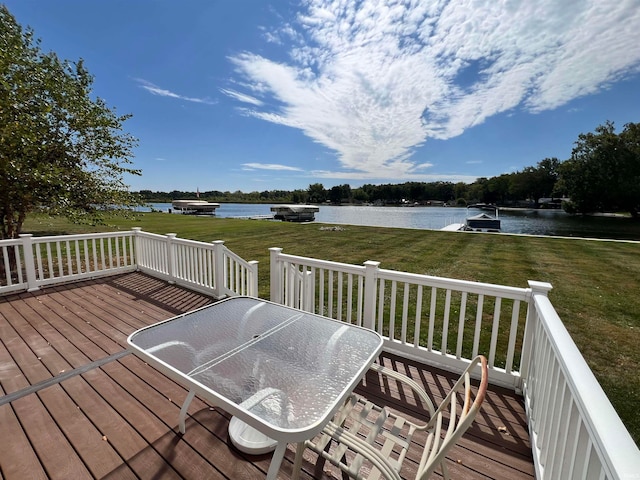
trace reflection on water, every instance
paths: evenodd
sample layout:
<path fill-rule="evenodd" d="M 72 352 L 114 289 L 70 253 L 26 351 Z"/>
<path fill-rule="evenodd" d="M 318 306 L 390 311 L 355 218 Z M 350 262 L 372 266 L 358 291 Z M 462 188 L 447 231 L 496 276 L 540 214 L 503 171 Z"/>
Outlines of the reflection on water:
<path fill-rule="evenodd" d="M 519 209 L 515 210 L 500 210 L 502 231 L 509 233 L 597 238 L 640 240 L 640 222 L 629 218 L 618 218 L 601 216 L 589 217 L 571 216 L 560 210 L 538 210 Z M 316 222 L 421 229 L 439 229 L 451 223 L 462 223 L 467 213 L 466 208 L 440 207 L 387 207 L 365 206 L 323 206 L 316 215 Z M 222 203 L 215 213 L 217 218 L 234 217 L 248 217 L 262 215 L 271 215 L 270 204 L 244 204 Z M 168 212 L 171 207 L 170 203 L 157 203 L 149 205 L 156 210 Z"/>

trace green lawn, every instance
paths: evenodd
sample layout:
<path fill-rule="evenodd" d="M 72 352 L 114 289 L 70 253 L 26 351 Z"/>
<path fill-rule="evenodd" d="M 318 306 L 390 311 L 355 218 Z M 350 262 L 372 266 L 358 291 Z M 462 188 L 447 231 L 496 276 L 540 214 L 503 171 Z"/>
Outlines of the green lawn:
<path fill-rule="evenodd" d="M 356 226 L 343 226 L 337 230 L 321 229 L 327 225 L 317 223 L 301 224 L 266 221 L 183 216 L 158 213 L 144 213 L 130 219 L 110 219 L 108 225 L 93 227 L 70 224 L 64 220 L 34 217 L 25 224 L 25 231 L 37 235 L 74 233 L 120 229 L 125 230 L 137 225 L 146 231 L 160 234 L 177 233 L 179 237 L 203 241 L 224 240 L 226 246 L 245 259 L 259 261 L 260 296 L 268 298 L 269 247 L 282 247 L 286 253 L 360 265 L 367 260 L 380 261 L 382 268 L 527 288 L 527 280 L 550 282 L 554 287 L 549 296 L 561 318 L 635 440 L 640 445 L 640 374 L 640 243 L 630 243 L 480 234 Z"/>

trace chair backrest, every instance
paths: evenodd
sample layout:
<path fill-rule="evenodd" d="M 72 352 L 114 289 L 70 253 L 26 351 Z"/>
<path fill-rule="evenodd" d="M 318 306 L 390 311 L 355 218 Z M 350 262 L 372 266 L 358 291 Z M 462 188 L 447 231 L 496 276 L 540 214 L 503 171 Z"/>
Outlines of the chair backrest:
<path fill-rule="evenodd" d="M 430 419 L 427 429 L 429 433 L 422 456 L 416 479 L 427 479 L 439 465 L 443 468 L 443 476 L 448 477 L 444 460 L 448 451 L 471 425 L 485 397 L 488 386 L 488 374 L 487 359 L 480 355 L 475 358 L 465 370 Z M 474 396 L 471 381 L 471 373 L 479 364 L 481 368 L 481 375 L 480 384 Z"/>

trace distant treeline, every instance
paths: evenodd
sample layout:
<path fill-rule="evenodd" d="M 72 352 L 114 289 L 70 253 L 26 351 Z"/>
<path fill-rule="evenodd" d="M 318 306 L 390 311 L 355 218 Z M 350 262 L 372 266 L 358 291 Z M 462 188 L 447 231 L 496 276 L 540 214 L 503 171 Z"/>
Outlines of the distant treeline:
<path fill-rule="evenodd" d="M 347 184 L 326 188 L 320 183 L 311 184 L 306 190 L 275 190 L 247 193 L 240 191 L 190 191 L 154 192 L 145 189 L 139 192 L 145 202 L 170 202 L 175 199 L 194 198 L 215 202 L 252 203 L 306 203 L 361 204 L 368 203 L 386 205 L 410 204 L 433 205 L 445 204 L 462 206 L 473 203 L 488 203 L 500 206 L 517 206 L 539 208 L 556 208 L 560 206 L 572 213 L 588 213 L 606 211 L 630 212 L 635 218 L 640 210 L 640 124 L 627 124 L 621 133 L 615 134 L 613 123 L 607 122 L 597 128 L 594 133 L 580 134 L 570 159 L 561 161 L 556 158 L 546 158 L 534 166 L 515 172 L 489 178 L 478 178 L 474 183 L 430 182 L 410 182 L 378 185 L 368 184 L 354 188 Z"/>
<path fill-rule="evenodd" d="M 471 184 L 446 182 L 407 182 L 400 184 L 386 184 L 380 185 L 366 184 L 355 189 L 346 184 L 326 188 L 320 183 L 311 184 L 305 191 L 301 189 L 290 191 L 282 190 L 256 191 L 247 193 L 240 191 L 179 191 L 163 192 L 144 190 L 139 192 L 144 201 L 163 203 L 178 199 L 193 198 L 215 202 L 228 203 L 310 203 L 357 204 L 370 203 L 388 205 L 407 204 L 405 203 L 463 205 L 480 202 L 502 205 L 523 205 L 539 207 L 539 198 L 557 196 L 562 198 L 562 192 L 553 192 L 557 181 L 557 159 L 545 159 L 536 167 L 527 168 L 522 171 L 491 178 L 480 178 Z"/>

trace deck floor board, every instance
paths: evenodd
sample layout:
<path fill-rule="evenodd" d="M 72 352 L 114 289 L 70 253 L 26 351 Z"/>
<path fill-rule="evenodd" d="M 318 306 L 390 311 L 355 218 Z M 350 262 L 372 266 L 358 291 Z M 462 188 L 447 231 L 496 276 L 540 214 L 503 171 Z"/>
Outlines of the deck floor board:
<path fill-rule="evenodd" d="M 272 455 L 248 456 L 230 446 L 227 430 L 230 414 L 196 397 L 189 408 L 186 435 L 178 434 L 178 413 L 188 391 L 130 353 L 122 357 L 128 335 L 139 328 L 212 303 L 213 299 L 139 273 L 133 273 L 49 287 L 39 292 L 10 294 L 0 298 L 0 403 L 4 395 L 18 393 L 39 382 L 46 381 L 48 386 L 0 405 L 0 479 L 46 478 L 239 479 L 260 479 L 265 477 Z M 491 386 L 483 408 L 472 426 L 450 453 L 448 464 L 452 479 L 534 479 L 534 473 L 523 400 L 508 390 Z M 380 359 L 382 363 L 423 383 L 436 402 L 444 396 L 455 380 L 455 375 L 384 352 Z M 356 391 L 408 415 L 422 419 L 426 411 L 394 383 L 382 382 L 370 371 Z M 318 468 L 314 454 L 305 451 L 302 479 L 330 480 L 342 478 L 332 467 Z M 290 444 L 278 478 L 291 478 L 295 447 Z M 419 458 L 422 438 L 417 435 L 405 473 L 411 474 Z M 97 367 L 86 365 L 105 359 L 110 360 Z M 63 372 L 72 373 L 70 378 L 57 377 Z"/>

